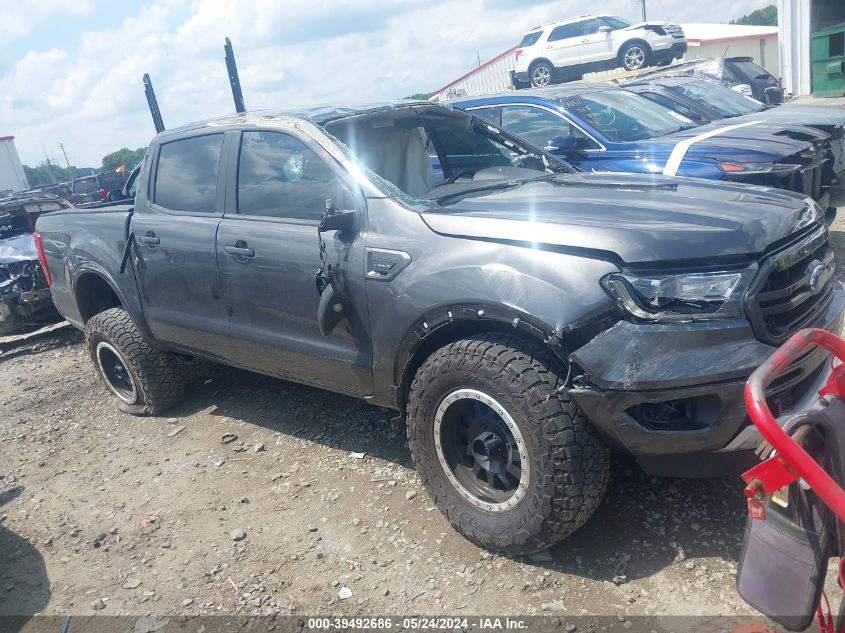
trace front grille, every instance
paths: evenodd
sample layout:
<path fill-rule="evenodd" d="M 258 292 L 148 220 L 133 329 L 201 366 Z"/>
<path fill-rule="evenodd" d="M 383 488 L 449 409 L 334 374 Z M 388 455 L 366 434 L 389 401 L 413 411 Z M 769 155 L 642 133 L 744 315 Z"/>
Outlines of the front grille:
<path fill-rule="evenodd" d="M 801 167 L 790 175 L 780 179 L 776 186 L 808 195 L 817 201 L 821 199 L 823 183 L 823 167 L 824 163 L 822 159 L 826 153 L 822 143 L 817 142 L 812 145 L 815 152 L 815 156 L 803 157 L 797 155 L 791 156 L 779 162 L 802 165 Z"/>
<path fill-rule="evenodd" d="M 834 277 L 834 254 L 829 242 L 829 234 L 826 226 L 821 226 L 804 239 L 783 249 L 765 259 L 749 294 L 749 316 L 758 338 L 773 344 L 779 344 L 796 331 L 810 324 L 831 302 L 835 285 L 832 281 Z"/>

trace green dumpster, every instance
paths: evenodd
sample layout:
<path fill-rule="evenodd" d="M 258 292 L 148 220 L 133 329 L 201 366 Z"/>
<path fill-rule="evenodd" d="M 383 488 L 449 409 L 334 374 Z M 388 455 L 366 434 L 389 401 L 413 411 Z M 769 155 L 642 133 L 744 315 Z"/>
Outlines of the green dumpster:
<path fill-rule="evenodd" d="M 818 97 L 838 97 L 845 96 L 845 22 L 816 32 L 812 36 L 811 53 L 813 94 Z"/>

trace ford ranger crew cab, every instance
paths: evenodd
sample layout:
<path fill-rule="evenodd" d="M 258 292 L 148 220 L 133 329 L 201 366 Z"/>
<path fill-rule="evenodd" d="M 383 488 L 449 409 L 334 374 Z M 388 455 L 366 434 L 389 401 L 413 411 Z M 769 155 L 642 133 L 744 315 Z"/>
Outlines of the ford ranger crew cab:
<path fill-rule="evenodd" d="M 93 363 L 120 407 L 138 414 L 157 414 L 176 403 L 185 387 L 187 358 L 206 359 L 343 393 L 398 411 L 404 417 L 413 460 L 432 499 L 459 531 L 483 547 L 510 554 L 542 550 L 579 528 L 600 504 L 608 482 L 610 452 L 625 451 L 654 471 L 693 475 L 713 456 L 748 454 L 757 442 L 742 405 L 743 384 L 750 372 L 796 329 L 810 325 L 836 330 L 842 321 L 843 300 L 822 209 L 807 196 L 758 186 L 641 174 L 588 174 L 467 113 L 422 101 L 360 106 L 336 106 L 225 117 L 161 133 L 150 142 L 131 205 L 58 211 L 38 218 L 37 240 L 56 306 L 71 323 L 84 330 Z M 810 353 L 797 361 L 770 391 L 770 407 L 786 412 L 823 380 L 830 368 L 822 353 Z M 431 156 L 438 158 L 443 180 L 436 181 Z"/>

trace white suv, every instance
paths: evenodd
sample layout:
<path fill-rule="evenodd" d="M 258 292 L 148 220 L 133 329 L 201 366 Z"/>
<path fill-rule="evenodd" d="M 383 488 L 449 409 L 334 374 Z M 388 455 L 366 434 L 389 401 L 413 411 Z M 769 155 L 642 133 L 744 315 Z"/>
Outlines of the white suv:
<path fill-rule="evenodd" d="M 622 67 L 627 70 L 635 70 L 655 64 L 664 65 L 682 57 L 687 49 L 687 40 L 680 25 L 663 22 L 648 22 L 632 25 L 615 16 L 581 16 L 538 27 L 527 33 L 516 50 L 515 80 L 520 83 L 540 87 L 559 81 L 567 81 L 581 78 L 583 73 Z"/>

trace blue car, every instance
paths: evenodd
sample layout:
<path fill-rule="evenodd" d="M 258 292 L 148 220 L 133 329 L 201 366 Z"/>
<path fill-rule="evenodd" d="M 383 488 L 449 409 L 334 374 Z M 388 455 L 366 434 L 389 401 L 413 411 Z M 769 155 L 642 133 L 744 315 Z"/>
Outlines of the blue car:
<path fill-rule="evenodd" d="M 452 106 L 468 111 L 586 171 L 649 173 L 731 181 L 782 188 L 812 197 L 824 208 L 828 207 L 829 187 L 823 167 L 827 159 L 828 135 L 813 128 L 754 120 L 733 124 L 719 122 L 698 126 L 691 120 L 644 97 L 608 84 L 579 83 L 548 88 L 466 98 L 451 101 Z"/>

